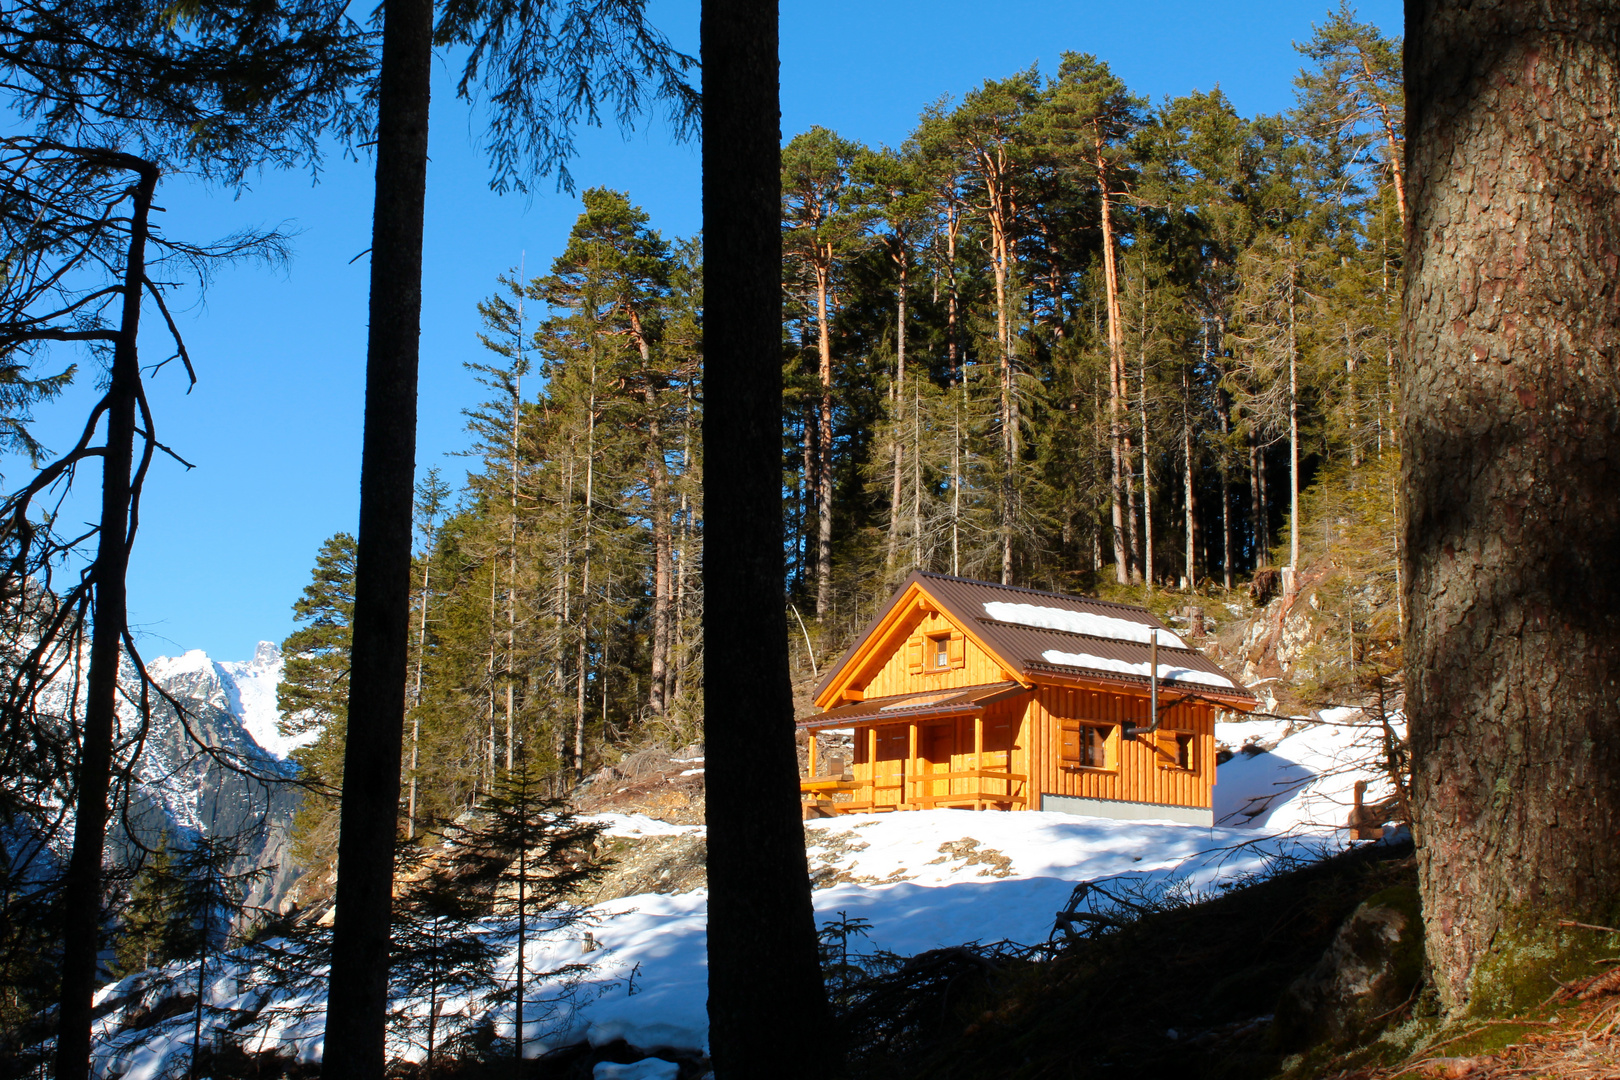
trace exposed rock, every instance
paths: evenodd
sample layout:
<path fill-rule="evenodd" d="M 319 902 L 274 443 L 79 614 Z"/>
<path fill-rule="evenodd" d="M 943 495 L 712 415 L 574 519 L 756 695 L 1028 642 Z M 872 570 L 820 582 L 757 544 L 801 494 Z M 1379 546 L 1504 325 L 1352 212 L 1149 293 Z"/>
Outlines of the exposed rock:
<path fill-rule="evenodd" d="M 993 848 L 981 848 L 978 839 L 964 838 L 939 845 L 940 859 L 932 860 L 930 864 L 940 864 L 955 860 L 961 861 L 964 866 L 983 866 L 977 876 L 1003 878 L 1012 874 L 1012 863 L 1011 858 Z"/>
<path fill-rule="evenodd" d="M 610 867 L 581 899 L 587 904 L 597 904 L 622 897 L 652 893 L 673 894 L 689 892 L 706 887 L 706 835 L 694 832 L 671 835 L 636 837 L 602 837 L 600 853 L 602 857 L 612 860 Z"/>
<path fill-rule="evenodd" d="M 1344 1045 L 1362 1035 L 1377 1021 L 1397 1011 L 1412 996 L 1423 974 L 1422 926 L 1418 895 L 1410 886 L 1396 886 L 1367 898 L 1348 918 L 1317 965 L 1285 990 L 1276 1008 L 1273 1038 L 1279 1050 L 1292 1051 L 1319 1044 Z"/>
<path fill-rule="evenodd" d="M 583 781 L 572 794 L 571 801 L 580 812 L 641 814 L 679 825 L 700 825 L 705 820 L 704 749 L 700 742 L 672 751 L 658 746 L 643 749 L 597 771 Z"/>

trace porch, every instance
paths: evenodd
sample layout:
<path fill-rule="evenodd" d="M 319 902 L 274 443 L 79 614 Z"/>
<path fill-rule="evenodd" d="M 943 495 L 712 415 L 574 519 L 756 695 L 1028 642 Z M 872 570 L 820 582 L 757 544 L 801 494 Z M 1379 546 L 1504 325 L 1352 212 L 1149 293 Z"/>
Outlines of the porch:
<path fill-rule="evenodd" d="M 1029 808 L 1028 773 L 1015 771 L 1016 723 L 1004 718 L 987 719 L 983 707 L 944 715 L 917 715 L 900 722 L 872 722 L 853 726 L 853 761 L 845 763 L 839 755 L 819 755 L 815 730 L 811 730 L 807 775 L 800 780 L 806 817 L 866 812 L 940 808 L 1015 810 Z"/>

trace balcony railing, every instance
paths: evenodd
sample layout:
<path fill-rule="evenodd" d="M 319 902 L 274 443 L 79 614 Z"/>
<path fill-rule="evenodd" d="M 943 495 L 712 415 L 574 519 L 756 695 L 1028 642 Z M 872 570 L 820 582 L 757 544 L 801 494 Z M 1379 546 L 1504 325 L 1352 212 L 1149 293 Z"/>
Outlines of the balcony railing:
<path fill-rule="evenodd" d="M 840 813 L 945 807 L 966 807 L 978 810 L 993 807 L 1011 809 L 1027 806 L 1027 796 L 1021 792 L 1028 779 L 1026 775 L 993 769 L 967 769 L 947 772 L 920 773 L 907 777 L 878 777 L 875 781 L 847 780 L 841 777 L 818 777 L 801 780 L 801 794 L 810 796 L 810 804 L 825 812 Z M 850 795 L 849 801 L 836 801 L 836 796 L 845 793 Z"/>

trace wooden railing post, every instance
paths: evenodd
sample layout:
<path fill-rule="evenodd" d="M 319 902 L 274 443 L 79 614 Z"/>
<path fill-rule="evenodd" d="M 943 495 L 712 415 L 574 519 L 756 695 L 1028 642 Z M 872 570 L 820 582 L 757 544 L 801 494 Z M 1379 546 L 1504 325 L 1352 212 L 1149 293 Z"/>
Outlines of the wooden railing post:
<path fill-rule="evenodd" d="M 902 778 L 901 797 L 903 806 L 911 801 L 911 784 L 915 783 L 919 730 L 916 722 L 912 721 L 908 726 L 908 756 L 905 772 Z"/>

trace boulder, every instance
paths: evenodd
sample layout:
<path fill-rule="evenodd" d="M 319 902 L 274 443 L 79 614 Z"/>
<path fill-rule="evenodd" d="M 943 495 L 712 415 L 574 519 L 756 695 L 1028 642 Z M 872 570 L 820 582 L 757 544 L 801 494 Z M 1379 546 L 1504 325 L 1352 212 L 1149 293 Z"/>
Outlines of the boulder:
<path fill-rule="evenodd" d="M 1423 933 L 1418 894 L 1412 887 L 1398 886 L 1381 891 L 1360 904 L 1339 929 L 1333 941 L 1315 967 L 1288 986 L 1276 1007 L 1272 1038 L 1279 1051 L 1295 1052 L 1319 1045 L 1341 1046 L 1351 1043 L 1398 1010 L 1412 997 L 1423 975 Z"/>

